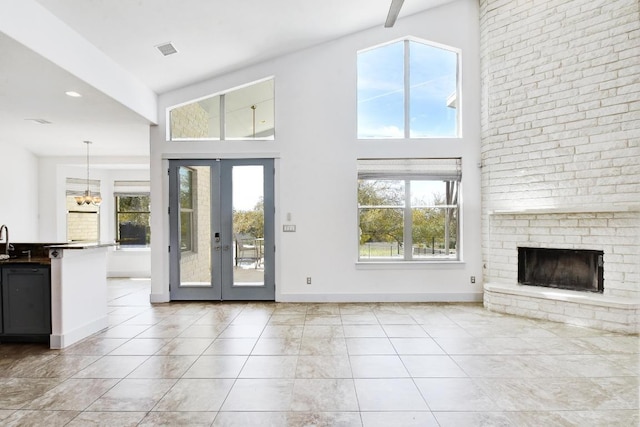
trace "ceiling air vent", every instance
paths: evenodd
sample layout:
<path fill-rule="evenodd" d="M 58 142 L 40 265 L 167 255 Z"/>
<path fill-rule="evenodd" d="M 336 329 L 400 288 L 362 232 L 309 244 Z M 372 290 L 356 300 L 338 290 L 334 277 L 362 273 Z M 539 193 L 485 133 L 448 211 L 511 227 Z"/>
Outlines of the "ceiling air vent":
<path fill-rule="evenodd" d="M 171 42 L 168 42 L 155 46 L 164 56 L 168 56 L 174 54 L 178 52 Z"/>

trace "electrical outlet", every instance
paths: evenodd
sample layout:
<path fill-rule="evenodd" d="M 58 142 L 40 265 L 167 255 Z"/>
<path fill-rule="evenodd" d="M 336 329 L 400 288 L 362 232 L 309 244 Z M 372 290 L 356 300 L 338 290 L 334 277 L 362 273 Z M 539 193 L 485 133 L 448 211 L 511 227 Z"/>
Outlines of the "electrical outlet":
<path fill-rule="evenodd" d="M 306 280 L 307 285 L 311 285 L 312 281 L 311 282 L 311 277 L 307 277 Z"/>
<path fill-rule="evenodd" d="M 471 276 L 470 278 L 470 282 L 473 284 L 474 283 L 476 283 L 476 278 L 475 276 Z"/>

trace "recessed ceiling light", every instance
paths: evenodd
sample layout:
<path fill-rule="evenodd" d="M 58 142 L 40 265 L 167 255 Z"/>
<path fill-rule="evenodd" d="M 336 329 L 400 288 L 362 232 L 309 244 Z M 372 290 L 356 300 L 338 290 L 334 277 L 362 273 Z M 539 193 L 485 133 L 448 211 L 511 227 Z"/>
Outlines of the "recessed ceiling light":
<path fill-rule="evenodd" d="M 173 46 L 171 42 L 166 42 L 168 43 L 164 43 L 155 46 L 164 56 L 168 56 L 174 54 L 178 52 L 176 48 Z"/>
<path fill-rule="evenodd" d="M 27 118 L 23 120 L 32 121 L 33 121 L 40 124 L 50 124 L 53 123 L 44 119 L 38 118 Z"/>
<path fill-rule="evenodd" d="M 69 91 L 65 92 L 65 94 L 71 97 L 81 97 L 83 96 L 79 93 L 74 91 Z"/>

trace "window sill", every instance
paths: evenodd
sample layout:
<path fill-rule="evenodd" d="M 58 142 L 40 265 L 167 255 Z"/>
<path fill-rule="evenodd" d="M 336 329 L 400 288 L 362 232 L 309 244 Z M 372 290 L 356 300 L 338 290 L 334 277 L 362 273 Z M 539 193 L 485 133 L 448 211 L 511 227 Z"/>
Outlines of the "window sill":
<path fill-rule="evenodd" d="M 121 252 L 150 252 L 151 248 L 149 246 L 141 247 L 143 246 L 137 247 L 124 247 L 118 246 L 117 248 L 116 246 L 116 251 Z"/>
<path fill-rule="evenodd" d="M 386 262 L 382 261 L 366 262 L 356 262 L 355 265 L 357 270 L 416 270 L 439 269 L 462 269 L 466 264 L 464 261 L 454 260 L 447 261 L 443 260 L 435 260 L 431 261 L 392 261 Z"/>

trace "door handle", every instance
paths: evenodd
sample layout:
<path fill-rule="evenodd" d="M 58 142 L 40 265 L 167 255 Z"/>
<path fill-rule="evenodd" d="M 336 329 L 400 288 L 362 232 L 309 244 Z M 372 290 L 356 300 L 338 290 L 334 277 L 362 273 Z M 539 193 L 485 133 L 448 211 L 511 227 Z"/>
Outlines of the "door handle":
<path fill-rule="evenodd" d="M 215 251 L 220 251 L 221 247 L 220 245 L 216 245 L 214 248 Z"/>

